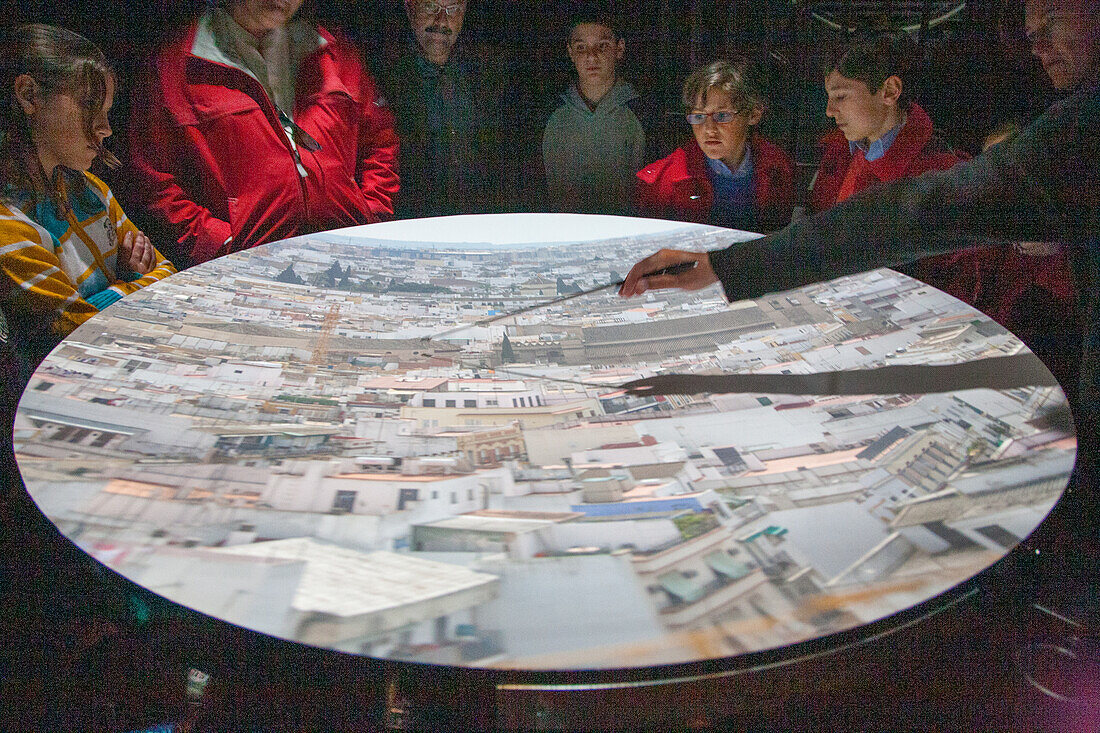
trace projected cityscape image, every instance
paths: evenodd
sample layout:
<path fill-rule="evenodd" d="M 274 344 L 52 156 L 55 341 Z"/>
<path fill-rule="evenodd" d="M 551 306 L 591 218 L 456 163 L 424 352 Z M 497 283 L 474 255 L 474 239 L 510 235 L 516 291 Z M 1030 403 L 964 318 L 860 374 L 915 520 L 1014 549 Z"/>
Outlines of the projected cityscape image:
<path fill-rule="evenodd" d="M 803 374 L 901 364 L 950 364 L 1025 352 L 1027 347 L 997 324 L 952 297 L 888 269 L 732 304 L 718 290 L 654 292 L 624 300 L 611 288 L 487 323 L 478 322 L 621 279 L 638 258 L 663 247 L 706 250 L 752 236 L 708 227 L 609 217 L 522 215 L 398 222 L 313 235 L 257 248 L 195 267 L 125 298 L 77 330 L 40 367 L 20 402 L 14 444 L 27 489 L 46 516 L 83 550 L 131 580 L 171 600 L 239 625 L 290 640 L 375 657 L 464 666 L 535 669 L 594 669 L 678 663 L 778 648 L 873 622 L 937 596 L 1000 559 L 1040 524 L 1064 490 L 1075 459 L 1075 438 L 1043 418 L 1065 403 L 1057 387 L 854 395 L 632 394 L 622 384 L 658 374 Z"/>

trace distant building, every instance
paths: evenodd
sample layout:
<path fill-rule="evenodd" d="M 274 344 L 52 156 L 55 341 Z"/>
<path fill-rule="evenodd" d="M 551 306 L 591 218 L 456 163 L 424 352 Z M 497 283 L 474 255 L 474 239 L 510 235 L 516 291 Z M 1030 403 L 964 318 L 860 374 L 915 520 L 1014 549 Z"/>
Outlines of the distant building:
<path fill-rule="evenodd" d="M 267 425 L 244 425 L 201 428 L 197 430 L 215 436 L 214 452 L 221 457 L 231 457 L 253 455 L 269 457 L 306 455 L 324 453 L 329 450 L 329 440 L 340 432 L 340 427 L 335 425 L 324 426 L 293 424 L 271 424 Z"/>
<path fill-rule="evenodd" d="M 913 433 L 904 428 L 895 427 L 858 454 L 857 458 L 865 459 L 884 469 L 921 493 L 935 492 L 942 488 L 949 477 L 966 463 L 968 447 L 965 442 L 953 441 L 937 430 L 928 429 Z"/>
<path fill-rule="evenodd" d="M 776 328 L 775 322 L 769 314 L 751 302 L 717 312 L 684 317 L 618 325 L 602 325 L 583 328 L 584 363 L 615 364 L 631 361 L 658 361 L 667 357 L 713 349 L 718 344 L 734 340 L 739 334 Z"/>
<path fill-rule="evenodd" d="M 450 379 L 432 391 L 424 391 L 411 395 L 407 403 L 413 407 L 472 408 L 493 408 L 504 407 L 521 408 L 541 406 L 546 404 L 541 388 L 530 388 L 524 380 L 504 379 Z"/>
<path fill-rule="evenodd" d="M 358 386 L 364 391 L 386 396 L 396 402 L 407 403 L 413 398 L 427 392 L 432 392 L 442 390 L 448 382 L 448 378 L 415 378 L 375 376 L 361 380 Z"/>
<path fill-rule="evenodd" d="M 763 647 L 780 645 L 799 638 L 799 624 L 789 618 L 794 607 L 789 599 L 777 591 L 756 560 L 739 546 L 726 527 L 719 527 L 706 533 L 655 552 L 634 554 L 631 563 L 640 583 L 644 586 L 663 624 L 673 630 L 696 630 L 713 645 L 706 656 L 725 656 Z M 772 622 L 763 625 L 758 622 L 761 617 Z"/>
<path fill-rule="evenodd" d="M 258 387 L 279 387 L 282 383 L 282 364 L 267 362 L 237 361 L 229 361 L 218 365 L 210 370 L 208 377 L 221 381 L 246 383 Z"/>
<path fill-rule="evenodd" d="M 540 275 L 536 276 L 521 284 L 518 289 L 520 295 L 526 297 L 554 297 L 557 293 L 557 282 Z"/>
<path fill-rule="evenodd" d="M 526 460 L 526 453 L 523 432 L 517 421 L 507 426 L 484 428 L 470 428 L 463 430 L 453 430 L 436 433 L 434 437 L 442 439 L 454 438 L 456 453 L 465 456 L 472 466 L 481 468 L 500 465 L 504 460 Z"/>
<path fill-rule="evenodd" d="M 468 397 L 460 394 L 436 399 L 443 403 L 435 406 L 409 404 L 401 408 L 401 417 L 415 419 L 422 428 L 450 428 L 476 426 L 505 426 L 517 422 L 525 429 L 575 422 L 602 415 L 602 410 L 597 399 L 586 399 L 566 404 L 538 405 L 531 403 L 541 399 L 538 395 L 498 398 L 505 399 L 510 403 L 514 399 L 517 404 L 488 406 L 489 397 L 485 397 L 485 406 L 478 408 L 478 395 Z M 465 405 L 467 400 L 474 404 Z"/>
<path fill-rule="evenodd" d="M 1048 450 L 1012 460 L 994 466 L 965 471 L 958 476 L 949 489 L 902 503 L 890 526 L 899 528 L 923 524 L 950 522 L 954 520 L 982 516 L 1001 510 L 1018 507 L 1042 507 L 1059 496 L 1065 485 L 1065 476 L 1072 466 L 1073 457 L 1071 453 L 1059 450 Z"/>
<path fill-rule="evenodd" d="M 287 395 L 270 400 L 264 400 L 258 411 L 265 414 L 300 417 L 313 422 L 338 422 L 344 408 L 334 400 L 328 400 L 321 398 L 295 397 Z"/>
<path fill-rule="evenodd" d="M 412 522 L 416 517 L 435 518 L 464 513 L 482 508 L 485 491 L 484 484 L 476 473 L 432 473 L 408 474 L 379 471 L 340 472 L 341 465 L 314 461 L 285 467 L 282 472 L 274 471 L 261 499 L 273 509 L 287 511 L 320 512 L 393 516 L 406 513 L 403 521 Z"/>
<path fill-rule="evenodd" d="M 512 559 L 527 559 L 554 546 L 549 534 L 550 529 L 560 522 L 567 522 L 584 516 L 578 513 L 507 512 L 482 510 L 414 526 L 412 530 L 412 550 L 417 551 L 442 552 L 505 552 Z"/>
<path fill-rule="evenodd" d="M 603 422 L 596 424 L 584 424 L 568 427 L 551 426 L 543 428 L 525 429 L 524 436 L 529 459 L 533 465 L 561 465 L 577 451 L 596 449 L 608 444 L 621 443 L 634 443 L 641 440 L 636 422 L 629 421 L 621 422 Z"/>
<path fill-rule="evenodd" d="M 786 328 L 792 326 L 835 322 L 835 318 L 831 312 L 817 303 L 805 292 L 789 291 L 758 299 L 754 302 L 765 318 L 772 321 L 779 328 Z"/>
<path fill-rule="evenodd" d="M 619 500 L 609 500 L 601 497 L 596 502 L 570 505 L 570 511 L 581 513 L 592 519 L 617 519 L 674 516 L 685 512 L 692 513 L 707 511 L 728 513 L 724 504 L 713 491 L 709 491 L 672 494 L 652 491 L 632 494 L 624 493 Z M 604 483 L 611 483 L 622 480 L 613 475 L 606 477 L 594 477 L 588 480 Z M 596 491 L 610 492 L 613 488 L 609 486 L 605 489 L 597 487 Z"/>
<path fill-rule="evenodd" d="M 862 506 L 852 500 L 823 505 L 772 512 L 747 531 L 737 536 L 741 546 L 753 556 L 776 581 L 786 586 L 796 595 L 811 593 L 830 587 L 841 587 L 873 582 L 887 577 L 913 555 L 917 547 L 905 537 L 891 529 Z"/>
<path fill-rule="evenodd" d="M 147 411 L 127 407 L 55 397 L 39 391 L 32 386 L 24 395 L 15 424 L 17 439 L 41 441 L 42 445 L 63 447 L 66 451 L 76 449 L 86 453 L 109 455 L 128 453 L 156 455 L 204 455 L 215 445 L 217 438 L 209 432 L 193 428 L 192 419 L 171 415 L 159 415 L 153 420 Z"/>

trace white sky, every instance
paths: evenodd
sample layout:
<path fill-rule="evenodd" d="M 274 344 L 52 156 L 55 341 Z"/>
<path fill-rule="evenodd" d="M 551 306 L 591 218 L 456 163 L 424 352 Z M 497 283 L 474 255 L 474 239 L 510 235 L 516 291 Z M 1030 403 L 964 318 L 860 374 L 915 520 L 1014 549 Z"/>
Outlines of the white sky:
<path fill-rule="evenodd" d="M 626 236 L 653 234 L 687 228 L 693 225 L 680 222 L 597 215 L 559 214 L 483 214 L 394 221 L 336 230 L 329 234 L 401 241 L 452 243 L 481 243 L 512 244 L 591 241 Z"/>

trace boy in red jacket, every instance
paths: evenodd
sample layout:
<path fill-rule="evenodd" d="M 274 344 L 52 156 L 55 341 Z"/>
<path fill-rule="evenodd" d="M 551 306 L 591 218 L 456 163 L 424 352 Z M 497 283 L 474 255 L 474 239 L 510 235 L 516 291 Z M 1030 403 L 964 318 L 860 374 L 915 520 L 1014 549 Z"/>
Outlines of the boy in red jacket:
<path fill-rule="evenodd" d="M 951 168 L 962 159 L 934 130 L 927 113 L 907 96 L 904 81 L 913 55 L 909 39 L 902 34 L 882 34 L 855 42 L 825 68 L 826 114 L 836 121 L 838 129 L 822 138 L 822 160 L 811 194 L 811 209 L 817 214 L 869 187 L 931 171 Z M 1046 257 L 1028 257 L 1010 252 L 1008 247 L 985 246 L 923 259 L 902 270 L 986 312 L 1023 339 L 1041 357 L 1064 384 L 1073 384 L 1075 377 L 1062 353 L 1078 329 L 1076 294 L 1066 258 L 1060 252 Z M 1064 332 L 1051 336 L 1052 323 L 1065 324 Z"/>
<path fill-rule="evenodd" d="M 790 221 L 793 203 L 793 165 L 784 150 L 754 133 L 765 108 L 763 96 L 736 68 L 723 60 L 694 71 L 685 81 L 683 99 L 695 140 L 637 172 L 637 207 L 643 215 L 723 226 L 751 231 L 769 231 L 783 227 Z"/>
<path fill-rule="evenodd" d="M 825 69 L 825 86 L 828 97 L 826 115 L 836 121 L 837 129 L 824 137 L 819 144 L 822 152 L 821 162 L 810 193 L 810 206 L 813 213 L 821 212 L 865 189 L 878 184 L 918 175 L 927 171 L 949 169 L 963 159 L 936 133 L 926 112 L 910 99 L 904 81 L 912 59 L 911 44 L 904 34 L 880 34 L 856 42 L 831 60 Z M 979 297 L 983 250 L 971 250 L 925 259 L 909 267 L 907 273 L 973 305 Z"/>
<path fill-rule="evenodd" d="M 822 161 L 810 196 L 813 212 L 822 211 L 872 186 L 933 171 L 942 171 L 963 160 L 934 130 L 925 110 L 906 97 L 903 78 L 910 68 L 911 44 L 905 35 L 883 34 L 856 42 L 826 67 L 825 89 L 828 93 L 827 116 L 836 120 L 837 129 L 822 140 Z M 1075 383 L 1073 368 L 1062 356 L 1064 343 L 1078 330 L 1077 295 L 1065 256 L 1059 252 L 1040 258 L 1012 252 L 1010 247 L 982 247 L 926 258 L 907 267 L 903 271 L 983 310 L 1029 344 L 1065 385 Z M 1066 324 L 1065 331 L 1052 336 L 1053 324 Z"/>

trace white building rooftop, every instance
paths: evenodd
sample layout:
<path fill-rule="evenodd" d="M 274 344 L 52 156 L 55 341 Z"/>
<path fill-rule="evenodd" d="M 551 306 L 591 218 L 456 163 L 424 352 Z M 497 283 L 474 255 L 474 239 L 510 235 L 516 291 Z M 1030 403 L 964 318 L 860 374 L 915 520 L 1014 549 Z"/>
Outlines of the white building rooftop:
<path fill-rule="evenodd" d="M 265 558 L 274 561 L 297 561 L 306 563 L 306 568 L 293 600 L 293 607 L 300 611 L 312 611 L 341 616 L 353 616 L 371 613 L 429 600 L 462 591 L 497 583 L 497 577 L 459 566 L 382 551 L 366 553 L 321 543 L 308 538 L 295 538 L 219 548 L 212 551 L 226 554 Z"/>
<path fill-rule="evenodd" d="M 518 534 L 538 530 L 558 523 L 551 520 L 476 516 L 467 514 L 443 519 L 423 524 L 418 526 L 475 532 L 512 533 Z"/>

